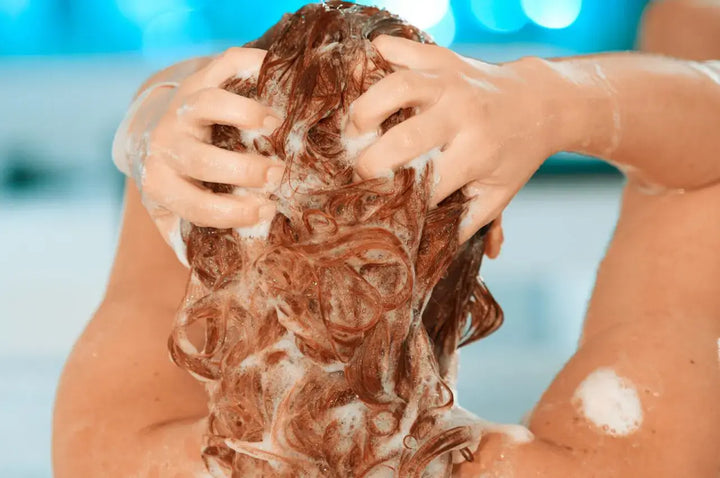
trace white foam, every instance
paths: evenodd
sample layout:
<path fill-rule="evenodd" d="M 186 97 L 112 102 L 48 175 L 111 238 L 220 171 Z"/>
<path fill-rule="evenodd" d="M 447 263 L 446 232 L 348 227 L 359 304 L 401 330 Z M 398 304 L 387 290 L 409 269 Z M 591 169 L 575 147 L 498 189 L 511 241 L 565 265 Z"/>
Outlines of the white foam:
<path fill-rule="evenodd" d="M 435 147 L 420 155 L 408 163 L 406 167 L 415 169 L 416 175 L 416 179 L 419 180 L 424 172 L 429 162 L 433 161 L 441 155 L 441 151 L 439 147 Z M 435 177 L 433 179 L 432 183 L 433 188 L 437 182 Z"/>
<path fill-rule="evenodd" d="M 241 238 L 246 239 L 267 239 L 272 221 L 273 220 L 264 220 L 256 223 L 250 226 L 245 226 L 233 228 L 234 232 Z M 235 187 L 232 192 L 233 196 L 244 197 L 252 195 L 259 192 L 265 192 L 265 188 L 253 188 Z"/>
<path fill-rule="evenodd" d="M 563 78 L 576 85 L 584 85 L 595 82 L 595 79 L 593 75 L 585 69 L 578 67 L 575 63 L 564 61 L 545 61 L 546 65 Z"/>
<path fill-rule="evenodd" d="M 454 395 L 458 395 L 457 394 L 456 386 L 459 368 L 460 358 L 460 351 L 458 348 L 449 358 L 448 370 L 447 373 L 446 380 Z"/>
<path fill-rule="evenodd" d="M 706 76 L 714 82 L 720 86 L 720 60 L 713 60 L 715 61 L 699 62 L 689 62 L 689 65 L 693 68 Z"/>
<path fill-rule="evenodd" d="M 186 103 L 184 103 L 179 107 L 177 108 L 176 113 L 177 116 L 180 117 L 192 111 L 194 108 L 193 106 Z"/>
<path fill-rule="evenodd" d="M 168 235 L 168 240 L 171 247 L 179 260 L 185 267 L 189 268 L 190 266 L 187 259 L 187 252 L 186 245 L 182 237 L 180 220 L 178 219 L 176 224 L 174 224 Z"/>
<path fill-rule="evenodd" d="M 271 224 L 271 221 L 262 221 L 251 226 L 237 227 L 233 229 L 236 234 L 240 237 L 246 239 L 265 239 L 268 237 Z"/>
<path fill-rule="evenodd" d="M 322 366 L 323 371 L 328 374 L 336 373 L 340 372 L 344 372 L 345 368 L 345 364 L 341 362 L 337 361 Z"/>
<path fill-rule="evenodd" d="M 248 145 L 253 145 L 255 140 L 261 136 L 269 134 L 269 132 L 261 129 L 244 129 L 240 131 L 241 141 Z"/>
<path fill-rule="evenodd" d="M 258 76 L 258 72 L 257 70 L 245 69 L 242 69 L 238 70 L 235 76 L 238 79 L 245 80 L 257 77 Z"/>
<path fill-rule="evenodd" d="M 349 435 L 354 432 L 356 428 L 365 426 L 365 413 L 367 409 L 364 403 L 358 400 L 354 400 L 347 404 L 340 407 L 336 407 L 332 409 L 332 414 L 338 421 L 344 433 Z"/>
<path fill-rule="evenodd" d="M 346 157 L 353 165 L 357 159 L 358 155 L 377 140 L 379 135 L 377 131 L 371 131 L 371 132 L 355 137 L 349 137 L 343 134 L 341 138 L 341 142 L 346 152 Z"/>
<path fill-rule="evenodd" d="M 338 48 L 341 47 L 341 43 L 337 42 L 331 42 L 324 45 L 320 47 L 316 50 L 317 54 L 325 54 L 330 51 Z"/>
<path fill-rule="evenodd" d="M 574 393 L 572 401 L 577 410 L 592 423 L 608 435 L 617 436 L 623 436 L 628 435 L 638 430 L 642 423 L 643 417 L 642 407 L 636 390 L 632 382 L 619 376 L 611 368 L 603 367 L 596 370 L 589 375 L 580 384 Z"/>
<path fill-rule="evenodd" d="M 479 214 L 480 210 L 483 206 L 484 202 L 480 201 L 470 200 L 467 204 L 466 210 L 461 220 L 459 227 L 460 230 L 463 231 L 472 226 L 476 224 Z"/>
<path fill-rule="evenodd" d="M 531 442 L 535 438 L 530 430 L 524 426 L 516 424 L 503 424 L 490 421 L 477 416 L 471 412 L 459 406 L 455 406 L 446 419 L 446 426 L 450 427 L 461 426 L 469 426 L 472 433 L 472 442 L 466 446 L 472 451 L 476 450 L 483 436 L 489 433 L 497 433 L 502 434 L 514 444 L 519 445 Z M 454 451 L 452 457 L 455 464 L 461 463 L 466 460 L 460 452 Z"/>
<path fill-rule="evenodd" d="M 305 149 L 305 145 L 304 134 L 301 132 L 306 129 L 299 127 L 296 124 L 287 135 L 285 143 L 285 149 L 286 155 L 293 155 L 302 153 Z"/>

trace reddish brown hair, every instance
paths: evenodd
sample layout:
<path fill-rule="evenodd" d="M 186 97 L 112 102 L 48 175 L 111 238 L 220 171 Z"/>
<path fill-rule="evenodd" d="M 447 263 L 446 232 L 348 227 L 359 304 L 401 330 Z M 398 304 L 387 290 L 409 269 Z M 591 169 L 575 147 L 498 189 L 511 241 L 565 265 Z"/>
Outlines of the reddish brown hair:
<path fill-rule="evenodd" d="M 450 451 L 455 450 L 470 459 L 470 428 L 446 419 L 453 407 L 452 372 L 456 348 L 493 332 L 501 323 L 502 312 L 477 277 L 483 253 L 483 229 L 462 246 L 457 243 L 458 226 L 467 199 L 458 191 L 431 210 L 428 203 L 432 185 L 431 163 L 398 170 L 393 177 L 353 182 L 353 161 L 340 133 L 351 102 L 392 69 L 369 42 L 382 33 L 428 43 L 426 35 L 383 10 L 340 2 L 309 5 L 286 17 L 250 46 L 269 50 L 257 79 L 233 79 L 224 86 L 231 92 L 259 100 L 285 115 L 283 124 L 270 136 L 251 137 L 231 127 L 214 125 L 213 144 L 234 151 L 250 150 L 285 161 L 287 171 L 280 189 L 272 196 L 279 208 L 266 239 L 243 239 L 236 231 L 192 227 L 187 242 L 192 274 L 186 298 L 169 342 L 172 360 L 207 384 L 210 413 L 203 458 L 216 476 L 367 476 L 381 470 L 393 470 L 399 476 L 447 476 L 451 470 Z M 413 115 L 410 109 L 396 112 L 382 124 L 383 132 Z M 199 346 L 188 338 L 191 329 L 198 327 L 205 333 Z M 229 185 L 207 184 L 216 192 L 231 192 Z"/>

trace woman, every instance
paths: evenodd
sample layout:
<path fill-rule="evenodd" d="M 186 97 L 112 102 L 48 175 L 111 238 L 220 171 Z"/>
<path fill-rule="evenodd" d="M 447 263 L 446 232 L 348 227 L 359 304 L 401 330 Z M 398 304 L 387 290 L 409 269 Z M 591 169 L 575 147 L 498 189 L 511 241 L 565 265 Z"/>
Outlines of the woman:
<path fill-rule="evenodd" d="M 485 436 L 472 462 L 457 469 L 460 475 L 571 476 L 713 476 L 717 471 L 720 414 L 717 345 L 720 303 L 713 286 L 720 272 L 716 240 L 720 227 L 711 205 L 720 197 L 716 129 L 720 98 L 716 66 L 640 55 L 609 55 L 552 62 L 528 59 L 497 66 L 463 59 L 441 48 L 380 36 L 373 42 L 384 58 L 399 69 L 375 85 L 356 101 L 345 133 L 362 139 L 373 133 L 389 114 L 405 106 L 417 106 L 420 114 L 392 128 L 361 153 L 356 170 L 366 177 L 385 173 L 437 146 L 444 152 L 433 160 L 438 177 L 432 201 L 438 202 L 461 186 L 476 199 L 459 235 L 465 239 L 496 216 L 547 156 L 559 150 L 589 153 L 618 163 L 631 173 L 614 240 L 601 267 L 579 350 L 540 400 L 529 425 L 536 438 L 527 444 L 515 444 L 500 433 Z M 129 186 L 124 229 L 105 301 L 75 348 L 60 385 L 55 422 L 55 461 L 57 476 L 190 476 L 205 470 L 198 453 L 207 409 L 203 388 L 168 362 L 163 347 L 187 274 L 162 244 L 141 204 L 141 195 Z M 258 187 L 277 177 L 276 164 L 251 154 L 227 153 L 208 145 L 210 123 L 233 124 L 245 129 L 274 128 L 273 110 L 225 94 L 216 87 L 240 70 L 257 70 L 263 51 L 234 49 L 216 61 L 200 60 L 161 72 L 147 84 L 176 80 L 194 70 L 178 87 L 154 88 L 133 117 L 139 131 L 151 131 L 149 149 L 130 151 L 131 163 L 144 162 L 144 176 L 138 175 L 145 200 L 165 237 L 171 242 L 180 217 L 195 224 L 219 227 L 247 227 L 273 214 L 272 205 L 258 196 L 226 197 L 200 188 L 184 177 L 210 182 L 219 177 L 239 186 Z M 618 403 L 623 413 L 603 413 L 602 403 Z M 661 194 L 647 195 L 648 186 Z"/>

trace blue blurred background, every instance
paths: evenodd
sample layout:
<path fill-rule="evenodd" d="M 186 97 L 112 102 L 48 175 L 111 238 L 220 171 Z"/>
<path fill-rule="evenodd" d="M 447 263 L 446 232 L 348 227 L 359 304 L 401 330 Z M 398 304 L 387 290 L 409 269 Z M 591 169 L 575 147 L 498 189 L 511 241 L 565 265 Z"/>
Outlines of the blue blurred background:
<path fill-rule="evenodd" d="M 113 169 L 109 153 L 112 136 L 136 88 L 154 71 L 189 56 L 213 54 L 257 37 L 285 12 L 300 8 L 304 1 L 186 0 L 0 0 L 0 477 L 50 477 L 50 427 L 53 396 L 63 361 L 103 294 L 116 242 L 121 208 L 122 176 Z M 532 406 L 575 347 L 595 271 L 616 219 L 621 179 L 612 169 L 590 159 L 561 155 L 550 160 L 510 206 L 504 217 L 506 242 L 500 259 L 487 262 L 482 273 L 506 312 L 506 323 L 498 333 L 463 351 L 459 389 L 461 404 L 489 419 L 517 422 Z M 384 0 L 376 2 L 428 31 L 442 44 L 463 54 L 488 61 L 505 61 L 527 55 L 560 56 L 633 48 L 645 0 Z"/>

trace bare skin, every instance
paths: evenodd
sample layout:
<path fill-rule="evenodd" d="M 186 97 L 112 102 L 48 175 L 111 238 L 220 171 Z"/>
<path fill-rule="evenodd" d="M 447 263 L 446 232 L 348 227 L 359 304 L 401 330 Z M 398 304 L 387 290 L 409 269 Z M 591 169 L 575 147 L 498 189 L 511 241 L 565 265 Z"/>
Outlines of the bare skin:
<path fill-rule="evenodd" d="M 142 200 L 165 240 L 174 248 L 180 247 L 179 231 L 181 219 L 200 225 L 228 228 L 252 225 L 261 220 L 270 220 L 275 212 L 275 205 L 260 194 L 252 193 L 244 195 L 214 194 L 199 186 L 199 181 L 220 182 L 246 188 L 260 188 L 277 184 L 282 176 L 284 167 L 260 155 L 227 151 L 210 144 L 211 124 L 225 124 L 245 130 L 258 130 L 269 133 L 281 123 L 271 109 L 255 101 L 232 94 L 219 87 L 223 81 L 238 74 L 256 75 L 267 52 L 249 48 L 230 48 L 216 58 L 197 58 L 180 63 L 160 72 L 143 84 L 128 116 L 118 130 L 113 147 L 113 159 L 120 170 L 133 177 L 140 190 Z M 176 251 L 181 258 L 182 251 Z"/>
<path fill-rule="evenodd" d="M 536 440 L 519 446 L 497 433 L 486 437 L 475 454 L 476 462 L 458 467 L 458 476 L 581 477 L 715 477 L 720 469 L 720 403 L 720 378 L 717 343 L 720 332 L 720 298 L 716 285 L 720 280 L 720 220 L 715 209 L 720 200 L 720 186 L 705 185 L 719 169 L 720 138 L 706 128 L 719 123 L 720 88 L 708 77 L 691 73 L 667 75 L 663 68 L 648 68 L 656 62 L 669 61 L 684 71 L 682 64 L 669 60 L 611 55 L 572 61 L 578 69 L 599 62 L 618 95 L 614 104 L 599 92 L 592 101 L 577 101 L 588 94 L 566 84 L 562 95 L 546 96 L 565 102 L 554 110 L 567 112 L 560 139 L 553 139 L 554 148 L 592 152 L 610 151 L 611 160 L 638 168 L 649 178 L 668 187 L 693 189 L 681 194 L 647 195 L 631 184 L 624 193 L 622 210 L 612 243 L 600 267 L 579 350 L 549 387 L 533 413 L 530 425 Z M 198 476 L 203 470 L 199 452 L 206 406 L 202 386 L 168 361 L 165 345 L 175 310 L 183 295 L 187 273 L 164 243 L 133 184 L 129 181 L 121 239 L 105 299 L 72 352 L 61 379 L 55 412 L 53 457 L 56 477 Z M 641 426 L 631 434 L 613 437 L 592 423 L 572 399 L 580 383 L 600 367 L 610 367 L 634 384 L 644 413 Z M 528 159 L 509 179 L 505 194 L 536 165 Z M 626 119 L 619 141 L 615 135 L 612 110 L 620 106 Z M 536 60 L 516 63 L 515 69 L 548 67 Z M 688 8 L 687 2 L 666 2 L 661 8 Z M 646 26 L 651 33 L 654 18 L 651 10 Z M 716 50 L 696 60 L 720 57 Z M 552 68 L 539 70 L 553 79 Z"/>

